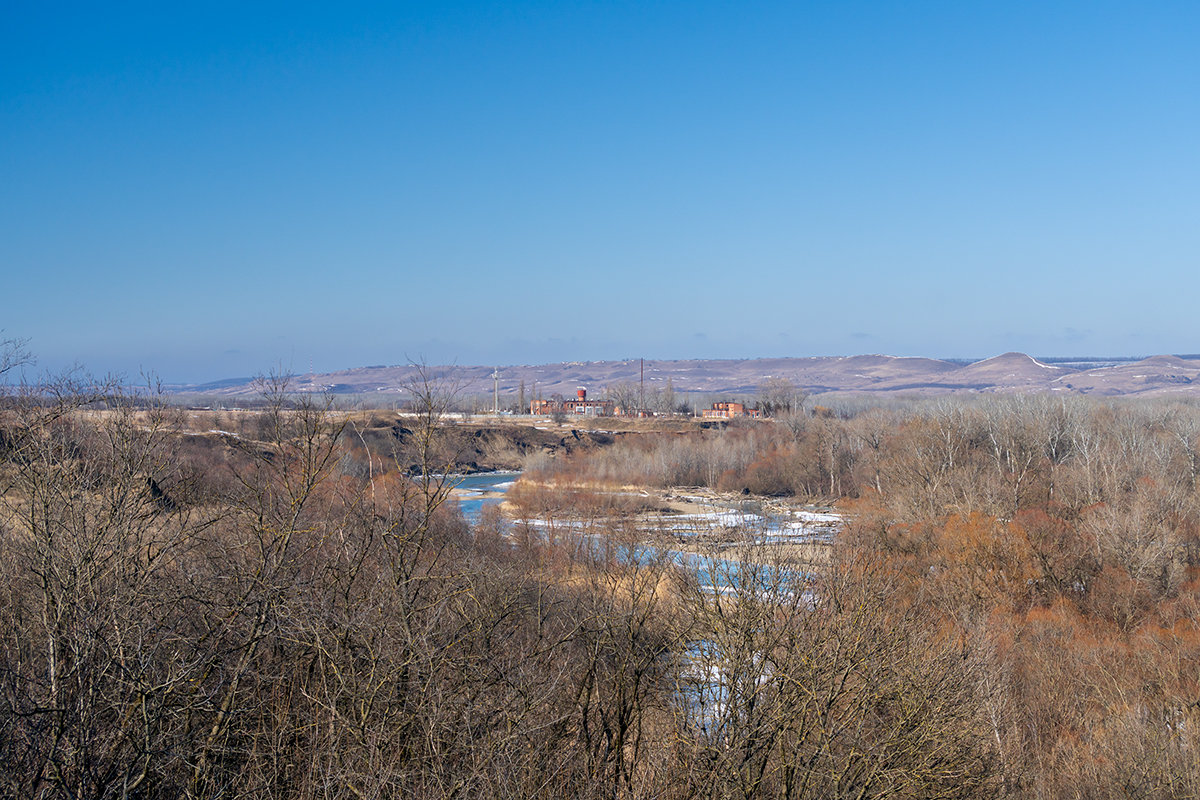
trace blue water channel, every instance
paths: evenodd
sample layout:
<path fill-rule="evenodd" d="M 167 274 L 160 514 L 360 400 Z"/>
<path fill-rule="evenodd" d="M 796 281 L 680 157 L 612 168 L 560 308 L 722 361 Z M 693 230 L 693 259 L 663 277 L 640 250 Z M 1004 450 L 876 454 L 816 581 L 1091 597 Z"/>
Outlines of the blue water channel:
<path fill-rule="evenodd" d="M 503 494 L 520 476 L 520 472 L 488 472 L 453 477 L 451 483 L 464 494 L 457 498 L 460 510 L 466 519 L 473 524 L 479 521 L 483 508 L 504 501 L 502 496 L 484 496 L 496 492 Z"/>

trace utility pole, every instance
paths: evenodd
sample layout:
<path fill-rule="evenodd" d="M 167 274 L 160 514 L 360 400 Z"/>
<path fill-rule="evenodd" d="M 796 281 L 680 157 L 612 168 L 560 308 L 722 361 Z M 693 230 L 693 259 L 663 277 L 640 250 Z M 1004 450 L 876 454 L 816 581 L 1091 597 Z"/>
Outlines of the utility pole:
<path fill-rule="evenodd" d="M 644 376 L 644 358 L 640 358 L 640 379 L 639 402 L 639 417 L 645 409 Z"/>
<path fill-rule="evenodd" d="M 498 402 L 498 384 L 500 376 L 499 366 L 497 366 L 492 376 L 494 380 L 494 398 L 493 415 L 499 415 Z"/>

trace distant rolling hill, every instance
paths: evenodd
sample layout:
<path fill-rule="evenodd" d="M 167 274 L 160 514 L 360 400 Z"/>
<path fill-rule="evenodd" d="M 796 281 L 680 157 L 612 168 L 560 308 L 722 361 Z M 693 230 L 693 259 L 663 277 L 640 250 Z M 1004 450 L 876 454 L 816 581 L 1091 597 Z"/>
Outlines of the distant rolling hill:
<path fill-rule="evenodd" d="M 1126 364 L 1099 369 L 1088 369 L 1076 371 L 1057 380 L 1055 386 L 1072 392 L 1108 395 L 1187 393 L 1200 392 L 1200 360 L 1161 355 Z"/>
<path fill-rule="evenodd" d="M 1136 361 L 1116 359 L 1036 359 L 1021 353 L 1007 353 L 972 363 L 880 355 L 798 358 L 658 360 L 645 360 L 644 376 L 647 392 L 667 386 L 668 380 L 676 391 L 750 396 L 769 378 L 784 378 L 811 392 L 973 393 L 1044 392 L 1114 396 L 1123 395 L 1200 394 L 1200 357 L 1156 356 Z M 500 366 L 500 391 L 507 399 L 517 394 L 523 381 L 527 398 L 573 395 L 580 386 L 598 397 L 617 384 L 640 382 L 644 363 L 634 360 Z M 302 392 L 331 392 L 337 394 L 371 394 L 398 399 L 407 395 L 407 388 L 419 372 L 413 365 L 363 367 L 322 374 L 294 376 L 291 388 Z M 464 394 L 490 394 L 493 390 L 493 366 L 426 366 L 426 373 L 451 382 Z M 182 391 L 232 397 L 252 395 L 258 391 L 252 381 L 235 379 L 178 388 Z"/>

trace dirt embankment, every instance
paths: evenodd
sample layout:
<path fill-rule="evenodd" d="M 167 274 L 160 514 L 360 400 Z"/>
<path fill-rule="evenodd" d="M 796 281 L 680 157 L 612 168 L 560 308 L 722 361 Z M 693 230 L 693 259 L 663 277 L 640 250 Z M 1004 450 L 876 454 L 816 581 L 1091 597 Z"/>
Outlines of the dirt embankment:
<path fill-rule="evenodd" d="M 451 420 L 440 426 L 432 441 L 432 463 L 445 470 L 466 474 L 500 470 L 522 470 L 532 457 L 592 449 L 611 444 L 624 433 L 583 430 L 549 423 L 545 425 L 502 421 L 493 422 L 459 421 Z M 386 417 L 374 415 L 364 420 L 355 420 L 349 434 L 365 443 L 376 456 L 392 459 L 407 471 L 419 471 L 420 427 L 414 420 L 402 416 Z"/>
<path fill-rule="evenodd" d="M 519 471 L 525 469 L 533 459 L 608 446 L 627 433 L 618 431 L 588 430 L 546 421 L 469 420 L 448 416 L 439 421 L 431 436 L 423 436 L 421 422 L 414 417 L 388 412 L 356 412 L 329 420 L 334 426 L 345 423 L 339 444 L 341 470 L 367 475 L 372 471 L 396 469 L 412 474 L 422 471 L 422 443 L 428 441 L 429 453 L 424 462 L 434 471 L 466 474 L 496 471 Z M 252 452 L 268 453 L 272 450 L 269 420 L 256 412 L 191 410 L 181 412 L 176 424 L 176 438 L 172 444 L 177 463 L 184 464 L 214 491 L 232 490 L 236 481 L 233 473 L 247 469 Z"/>

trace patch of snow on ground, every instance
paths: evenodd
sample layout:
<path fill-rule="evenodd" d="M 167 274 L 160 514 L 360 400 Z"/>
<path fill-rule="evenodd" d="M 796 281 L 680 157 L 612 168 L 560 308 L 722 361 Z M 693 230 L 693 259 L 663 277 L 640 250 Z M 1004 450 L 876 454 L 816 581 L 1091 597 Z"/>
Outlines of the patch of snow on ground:
<path fill-rule="evenodd" d="M 801 519 L 809 522 L 820 523 L 838 524 L 842 522 L 841 514 L 806 511 L 802 510 L 795 513 Z"/>
<path fill-rule="evenodd" d="M 731 528 L 761 524 L 762 517 L 752 514 L 745 514 L 735 511 L 714 511 L 674 515 L 666 519 L 671 522 L 680 522 L 684 523 L 697 522 L 702 522 L 725 528 Z"/>

